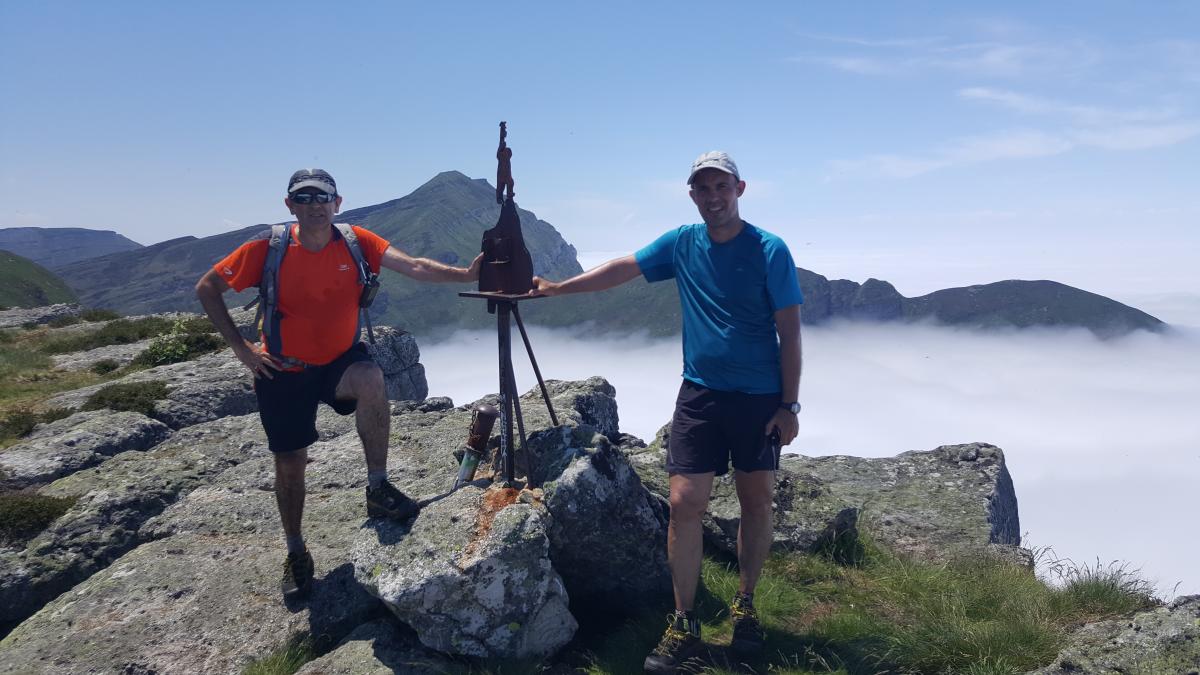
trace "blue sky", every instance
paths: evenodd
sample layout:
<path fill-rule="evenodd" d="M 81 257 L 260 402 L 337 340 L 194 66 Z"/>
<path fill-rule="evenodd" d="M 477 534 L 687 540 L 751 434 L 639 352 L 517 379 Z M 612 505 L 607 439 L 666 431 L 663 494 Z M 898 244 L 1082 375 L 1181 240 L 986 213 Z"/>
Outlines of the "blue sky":
<path fill-rule="evenodd" d="M 683 185 L 691 159 L 706 149 L 725 149 L 737 159 L 749 186 L 741 206 L 744 218 L 785 237 L 799 265 L 832 277 L 889 279 L 906 295 L 1005 278 L 1051 278 L 1128 301 L 1166 293 L 1200 297 L 1197 187 L 1200 163 L 1200 2 L 919 3 L 460 3 L 162 3 L 0 2 L 0 156 L 0 225 L 111 228 L 143 244 L 283 219 L 282 186 L 293 169 L 316 164 L 335 173 L 349 209 L 403 196 L 443 169 L 493 179 L 497 121 L 508 120 L 519 204 L 554 224 L 581 252 L 629 252 L 669 227 L 696 219 Z"/>

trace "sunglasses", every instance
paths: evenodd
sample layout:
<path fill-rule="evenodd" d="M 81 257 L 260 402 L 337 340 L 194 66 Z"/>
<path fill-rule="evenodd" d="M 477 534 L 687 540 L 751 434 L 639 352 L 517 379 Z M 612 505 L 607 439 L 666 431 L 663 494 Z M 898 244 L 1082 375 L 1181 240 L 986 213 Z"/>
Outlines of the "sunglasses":
<path fill-rule="evenodd" d="M 296 193 L 289 196 L 290 201 L 296 204 L 305 205 L 315 202 L 320 204 L 331 203 L 337 198 L 336 195 L 327 193 Z"/>

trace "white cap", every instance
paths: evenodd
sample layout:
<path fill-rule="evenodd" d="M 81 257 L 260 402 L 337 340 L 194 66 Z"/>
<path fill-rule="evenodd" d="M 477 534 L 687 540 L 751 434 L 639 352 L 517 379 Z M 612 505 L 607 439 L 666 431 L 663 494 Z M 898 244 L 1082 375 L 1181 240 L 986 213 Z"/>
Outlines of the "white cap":
<path fill-rule="evenodd" d="M 713 168 L 731 174 L 740 181 L 740 175 L 737 166 L 727 153 L 720 151 L 710 151 L 701 155 L 693 162 L 690 175 L 687 182 L 688 186 L 692 184 L 697 173 L 704 169 Z"/>

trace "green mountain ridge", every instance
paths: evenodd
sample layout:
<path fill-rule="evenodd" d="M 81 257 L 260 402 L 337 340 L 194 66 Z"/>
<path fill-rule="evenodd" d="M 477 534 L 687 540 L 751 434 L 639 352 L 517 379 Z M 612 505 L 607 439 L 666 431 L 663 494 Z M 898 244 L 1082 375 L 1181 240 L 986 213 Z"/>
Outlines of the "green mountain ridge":
<path fill-rule="evenodd" d="M 26 258 L 6 250 L 0 250 L 0 307 L 6 308 L 19 307 L 35 307 L 61 303 L 75 303 L 79 300 L 66 283 L 44 267 Z"/>
<path fill-rule="evenodd" d="M 1083 327 L 1104 338 L 1139 330 L 1162 331 L 1167 326 L 1155 317 L 1107 298 L 1055 282 L 1012 280 L 962 288 L 946 289 L 915 298 L 902 297 L 889 282 L 869 278 L 865 283 L 830 279 L 799 267 L 797 271 L 805 298 L 803 319 L 809 325 L 837 319 L 931 323 L 982 328 L 1048 326 Z M 135 250 L 120 252 L 73 263 L 58 271 L 86 305 L 135 314 L 199 309 L 192 287 L 210 266 L 269 225 L 263 224 L 204 238 L 182 237 Z M 493 187 L 486 180 L 470 178 L 455 170 L 438 174 L 405 197 L 344 212 L 336 219 L 369 228 L 410 254 L 459 265 L 466 265 L 479 252 L 482 232 L 495 224 L 499 211 Z M 652 335 L 671 335 L 680 332 L 680 310 L 674 283 L 650 284 L 639 278 L 618 288 L 592 294 L 523 302 L 520 309 L 527 323 L 561 327 L 586 325 L 599 332 L 646 332 Z M 382 288 L 371 313 L 375 325 L 394 325 L 419 335 L 445 333 L 458 328 L 485 328 L 495 324 L 480 300 L 458 298 L 458 291 L 475 290 L 473 285 L 423 284 L 390 272 L 381 277 Z M 525 240 L 537 275 L 560 280 L 581 272 L 574 248 L 550 224 L 519 208 Z M 245 304 L 255 297 L 255 288 L 228 297 L 229 305 Z"/>

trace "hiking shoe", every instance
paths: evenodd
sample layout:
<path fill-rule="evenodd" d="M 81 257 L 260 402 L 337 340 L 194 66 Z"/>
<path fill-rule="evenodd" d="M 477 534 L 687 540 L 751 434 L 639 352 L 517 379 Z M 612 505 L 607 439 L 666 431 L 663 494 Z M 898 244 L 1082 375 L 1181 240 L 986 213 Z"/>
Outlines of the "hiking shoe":
<path fill-rule="evenodd" d="M 367 513 L 370 518 L 384 517 L 402 521 L 416 515 L 421 508 L 418 504 L 390 483 L 384 480 L 377 488 L 368 487 L 366 491 Z"/>
<path fill-rule="evenodd" d="M 672 613 L 668 615 L 669 625 L 660 641 L 644 662 L 644 672 L 657 675 L 673 675 L 690 660 L 700 655 L 703 649 L 703 643 L 699 635 L 688 630 L 686 621 Z"/>
<path fill-rule="evenodd" d="M 733 635 L 730 646 L 731 650 L 742 656 L 753 656 L 761 653 L 765 640 L 765 632 L 759 622 L 755 608 L 750 605 L 745 605 L 735 602 L 730 609 L 733 628 Z"/>
<path fill-rule="evenodd" d="M 284 571 L 281 589 L 285 600 L 306 598 L 311 590 L 314 574 L 314 564 L 311 556 L 307 549 L 300 553 L 289 553 L 284 563 Z"/>

